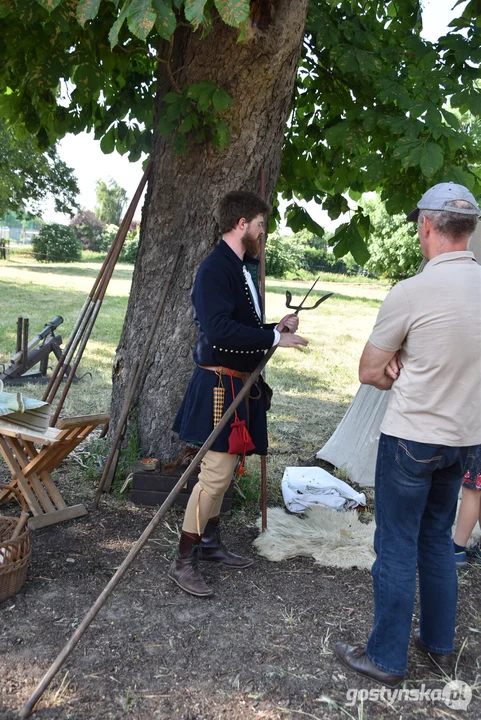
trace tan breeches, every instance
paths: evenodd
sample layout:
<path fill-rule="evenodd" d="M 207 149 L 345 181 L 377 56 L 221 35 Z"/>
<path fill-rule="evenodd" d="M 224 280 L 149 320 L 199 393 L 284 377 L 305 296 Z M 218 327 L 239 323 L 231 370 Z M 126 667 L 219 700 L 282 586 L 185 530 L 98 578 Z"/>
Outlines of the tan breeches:
<path fill-rule="evenodd" d="M 219 516 L 223 497 L 231 482 L 234 470 L 238 460 L 238 455 L 212 451 L 208 451 L 201 462 L 201 470 L 198 476 L 198 481 L 191 493 L 187 506 L 182 531 L 201 535 L 209 519 Z"/>

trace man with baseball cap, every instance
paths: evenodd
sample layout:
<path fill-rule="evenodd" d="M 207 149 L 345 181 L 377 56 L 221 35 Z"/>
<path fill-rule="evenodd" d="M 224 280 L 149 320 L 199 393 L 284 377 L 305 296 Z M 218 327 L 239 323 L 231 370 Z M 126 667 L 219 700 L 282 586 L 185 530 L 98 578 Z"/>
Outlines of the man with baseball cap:
<path fill-rule="evenodd" d="M 359 373 L 361 382 L 391 392 L 381 427 L 375 478 L 375 511 L 376 527 L 374 545 L 377 557 L 372 568 L 374 596 L 374 625 L 367 644 L 355 646 L 337 642 L 336 655 L 347 667 L 382 684 L 395 687 L 401 683 L 405 675 L 416 587 L 416 566 L 419 574 L 420 615 L 419 626 L 414 632 L 414 644 L 430 661 L 435 671 L 450 673 L 454 666 L 454 642 L 457 594 L 457 576 L 453 543 L 451 537 L 467 447 L 481 442 L 481 268 L 466 246 L 476 227 L 480 213 L 476 200 L 466 187 L 453 183 L 440 183 L 427 191 L 406 219 L 416 221 L 421 248 L 427 263 L 422 273 L 398 283 L 387 295 L 361 358 Z"/>

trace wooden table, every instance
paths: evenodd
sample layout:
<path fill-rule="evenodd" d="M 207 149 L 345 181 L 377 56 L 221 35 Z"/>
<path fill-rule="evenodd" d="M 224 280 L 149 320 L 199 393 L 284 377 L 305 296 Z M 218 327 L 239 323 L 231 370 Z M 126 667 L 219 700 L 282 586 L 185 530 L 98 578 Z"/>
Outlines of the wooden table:
<path fill-rule="evenodd" d="M 48 428 L 42 432 L 31 431 L 4 420 L 0 420 L 0 451 L 12 474 L 11 486 L 19 489 L 23 495 L 33 516 L 29 521 L 29 529 L 36 529 L 87 514 L 87 510 L 83 504 L 67 506 L 50 473 L 64 460 L 73 449 L 86 439 L 95 428 L 108 422 L 110 415 L 91 415 L 61 419 L 55 428 Z M 11 494 L 8 489 L 0 492 L 0 504 Z"/>

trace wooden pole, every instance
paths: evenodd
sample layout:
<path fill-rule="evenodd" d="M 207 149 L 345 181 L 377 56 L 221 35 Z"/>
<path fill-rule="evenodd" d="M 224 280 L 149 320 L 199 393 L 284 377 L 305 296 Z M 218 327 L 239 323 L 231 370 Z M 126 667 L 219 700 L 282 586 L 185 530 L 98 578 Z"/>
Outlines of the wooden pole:
<path fill-rule="evenodd" d="M 263 533 L 267 528 L 267 459 L 265 455 L 261 455 L 261 529 Z M 260 254 L 260 292 L 262 301 L 263 313 L 263 320 L 265 323 L 265 254 L 266 236 L 267 228 L 262 238 Z M 264 167 L 260 168 L 260 198 L 265 201 L 265 178 Z"/>
<path fill-rule="evenodd" d="M 250 392 L 252 386 L 276 350 L 275 345 L 267 353 L 253 372 L 246 381 L 242 389 L 235 398 L 209 436 L 151 521 L 88 612 L 70 639 L 63 648 L 44 676 L 35 690 L 19 712 L 19 717 L 23 719 L 28 717 L 50 683 L 62 666 L 109 597 L 141 550 L 186 483 L 188 479 L 193 473 L 220 433 L 231 419 L 234 411 Z"/>
<path fill-rule="evenodd" d="M 118 232 L 96 278 L 88 297 L 87 297 L 68 340 L 49 381 L 42 399 L 47 402 L 52 403 L 74 354 L 82 340 L 84 333 L 88 330 L 87 340 L 100 308 L 95 312 L 99 299 L 101 303 L 124 243 L 126 235 L 150 172 L 151 164 L 149 164 L 145 171 L 140 183 L 119 228 Z M 59 414 L 69 388 L 75 375 L 75 371 L 69 374 L 67 392 L 63 392 L 63 398 L 59 404 L 57 415 Z M 77 368 L 83 353 L 83 349 L 77 363 Z M 95 314 L 94 322 L 90 323 L 93 314 Z"/>
<path fill-rule="evenodd" d="M 125 431 L 125 427 L 145 365 L 163 310 L 168 292 L 177 267 L 180 256 L 183 249 L 183 245 L 180 245 L 174 257 L 172 270 L 164 285 L 157 309 L 155 317 L 152 323 L 148 339 L 144 347 L 144 351 L 140 360 L 137 364 L 133 374 L 132 382 L 125 396 L 124 402 L 115 435 L 113 441 L 111 451 L 107 459 L 96 495 L 94 501 L 94 508 L 97 508 L 102 491 L 111 489 L 110 488 L 118 458 L 120 447 Z M 113 472 L 110 470 L 113 464 Z"/>

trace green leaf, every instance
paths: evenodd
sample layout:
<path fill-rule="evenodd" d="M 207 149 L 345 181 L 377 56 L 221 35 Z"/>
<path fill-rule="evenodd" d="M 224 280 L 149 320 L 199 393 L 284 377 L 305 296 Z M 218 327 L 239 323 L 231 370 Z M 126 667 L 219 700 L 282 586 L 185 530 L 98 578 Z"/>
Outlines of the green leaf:
<path fill-rule="evenodd" d="M 357 263 L 362 266 L 369 260 L 370 254 L 366 244 L 364 240 L 360 236 L 353 233 L 353 235 L 349 247 L 350 251 L 354 258 Z"/>
<path fill-rule="evenodd" d="M 333 237 L 330 240 L 329 244 L 333 246 L 333 252 L 336 258 L 344 257 L 349 251 L 349 239 L 348 232 L 349 224 L 343 224 L 335 233 Z"/>
<path fill-rule="evenodd" d="M 80 23 L 83 27 L 88 20 L 93 20 L 97 15 L 99 8 L 100 0 L 79 0 L 76 11 L 77 18 Z"/>
<path fill-rule="evenodd" d="M 163 0 L 154 0 L 154 5 L 157 15 L 155 26 L 161 37 L 165 39 L 170 39 L 175 30 L 177 22 L 176 17 L 171 7 Z"/>
<path fill-rule="evenodd" d="M 225 23 L 231 26 L 238 27 L 249 18 L 250 8 L 250 4 L 249 0 L 215 0 L 215 4 L 222 19 Z"/>
<path fill-rule="evenodd" d="M 181 97 L 180 93 L 174 92 L 169 92 L 164 95 L 162 99 L 164 103 L 170 104 L 174 104 L 180 101 Z"/>
<path fill-rule="evenodd" d="M 61 0 L 37 0 L 40 5 L 50 13 L 60 4 Z"/>
<path fill-rule="evenodd" d="M 458 117 L 453 113 L 443 108 L 441 110 L 443 116 L 445 120 L 448 125 L 456 130 L 458 130 L 460 126 L 460 121 Z"/>
<path fill-rule="evenodd" d="M 450 175 L 449 179 L 455 181 L 459 184 L 463 185 L 472 191 L 474 189 L 475 179 L 471 173 L 468 173 L 458 167 L 454 167 L 449 174 Z"/>
<path fill-rule="evenodd" d="M 444 159 L 444 155 L 439 145 L 428 141 L 424 146 L 422 151 L 420 163 L 422 173 L 426 178 L 431 178 L 440 170 L 443 165 Z"/>
<path fill-rule="evenodd" d="M 102 83 L 102 74 L 101 69 L 99 66 L 91 64 L 82 64 L 77 66 L 72 76 L 73 81 L 77 86 L 84 97 L 90 97 L 100 90 Z"/>
<path fill-rule="evenodd" d="M 219 120 L 215 126 L 215 133 L 212 142 L 213 146 L 220 149 L 224 149 L 228 146 L 230 137 L 230 132 L 229 127 L 224 120 Z"/>
<path fill-rule="evenodd" d="M 129 9 L 129 0 L 125 0 L 121 10 L 117 19 L 112 26 L 109 32 L 108 38 L 111 48 L 117 45 L 120 31 L 125 20 Z"/>
<path fill-rule="evenodd" d="M 186 18 L 193 26 L 195 31 L 204 21 L 204 10 L 208 0 L 185 0 L 184 7 L 184 13 Z"/>
<path fill-rule="evenodd" d="M 218 113 L 222 113 L 223 110 L 232 105 L 232 98 L 224 91 L 218 88 L 212 96 L 212 103 L 215 109 Z"/>
<path fill-rule="evenodd" d="M 304 208 L 294 204 L 289 206 L 286 211 L 286 215 L 287 225 L 296 233 L 306 228 L 310 232 L 319 237 L 323 237 L 325 233 L 324 229 L 313 220 L 309 214 Z"/>
<path fill-rule="evenodd" d="M 165 137 L 169 137 L 173 131 L 175 126 L 175 121 L 165 116 L 161 116 L 158 121 L 158 130 L 161 136 Z"/>
<path fill-rule="evenodd" d="M 156 19 L 156 13 L 152 7 L 151 0 L 131 0 L 127 16 L 129 28 L 133 34 L 141 40 L 145 41 L 154 26 Z"/>
<path fill-rule="evenodd" d="M 113 126 L 102 138 L 100 142 L 100 148 L 104 154 L 109 154 L 113 152 L 115 148 L 115 129 Z"/>
<path fill-rule="evenodd" d="M 205 81 L 200 83 L 195 83 L 189 86 L 187 93 L 187 97 L 192 98 L 197 100 L 197 107 L 200 112 L 205 112 L 211 108 L 213 95 L 218 89 L 216 84 L 210 81 Z"/>
<path fill-rule="evenodd" d="M 13 7 L 8 7 L 2 3 L 0 3 L 0 19 L 6 18 L 9 15 L 13 12 Z"/>
<path fill-rule="evenodd" d="M 180 133 L 188 133 L 192 129 L 198 124 L 197 116 L 193 112 L 185 117 L 180 125 L 179 130 Z"/>

